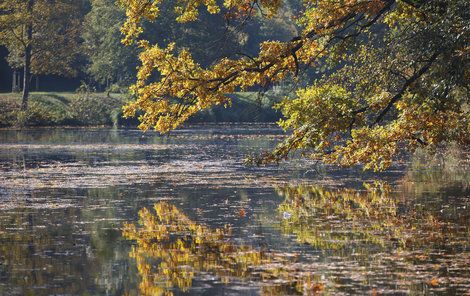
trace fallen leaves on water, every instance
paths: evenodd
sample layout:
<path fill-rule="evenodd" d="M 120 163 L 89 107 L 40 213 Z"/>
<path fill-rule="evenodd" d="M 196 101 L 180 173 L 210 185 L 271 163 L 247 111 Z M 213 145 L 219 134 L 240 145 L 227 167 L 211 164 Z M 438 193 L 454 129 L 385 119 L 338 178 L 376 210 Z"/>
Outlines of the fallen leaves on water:
<path fill-rule="evenodd" d="M 312 292 L 317 293 L 318 293 L 324 290 L 325 287 L 324 284 L 320 283 L 316 283 L 318 284 L 313 285 L 312 290 Z"/>
<path fill-rule="evenodd" d="M 438 286 L 440 282 L 439 281 L 437 278 L 433 278 L 427 282 L 428 284 L 429 285 L 434 287 Z"/>

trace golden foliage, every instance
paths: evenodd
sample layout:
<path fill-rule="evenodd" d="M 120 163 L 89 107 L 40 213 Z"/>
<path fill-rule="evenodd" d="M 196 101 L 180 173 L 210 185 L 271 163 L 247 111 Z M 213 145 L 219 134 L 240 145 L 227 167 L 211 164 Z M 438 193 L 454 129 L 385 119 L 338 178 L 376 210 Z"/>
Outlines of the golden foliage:
<path fill-rule="evenodd" d="M 122 5 L 126 8 L 128 19 L 122 30 L 125 35 L 124 42 L 128 44 L 137 41 L 144 51 L 140 57 L 142 63 L 135 85 L 131 88 L 136 99 L 125 107 L 125 116 L 134 116 L 137 111 L 143 111 L 140 128 L 146 130 L 153 127 L 164 134 L 176 128 L 197 112 L 218 105 L 230 105 L 228 94 L 255 86 L 265 86 L 297 75 L 302 68 L 316 67 L 324 74 L 304 89 L 297 92 L 296 98 L 285 99 L 278 107 L 286 118 L 279 123 L 284 129 L 292 131 L 292 135 L 274 151 L 256 160 L 257 164 L 279 161 L 288 157 L 293 151 L 301 150 L 303 155 L 346 166 L 364 164 L 365 169 L 383 170 L 389 167 L 402 147 L 412 152 L 418 145 L 434 149 L 439 145 L 454 141 L 464 145 L 469 145 L 470 118 L 468 106 L 468 53 L 469 31 L 468 16 L 461 12 L 469 9 L 467 0 L 447 1 L 440 4 L 435 1 L 399 1 L 391 0 L 303 1 L 304 8 L 297 17 L 301 33 L 288 42 L 274 41 L 261 42 L 257 57 L 243 56 L 237 59 L 222 58 L 207 68 L 200 66 L 187 49 L 178 49 L 174 43 L 163 46 L 139 39 L 142 19 L 153 20 L 158 17 L 161 0 L 121 0 Z M 212 13 L 225 13 L 233 18 L 258 13 L 270 17 L 282 9 L 282 0 L 261 1 L 254 0 L 238 1 L 226 0 L 220 5 L 214 0 L 177 0 L 175 6 L 178 22 L 195 21 L 202 6 Z"/>

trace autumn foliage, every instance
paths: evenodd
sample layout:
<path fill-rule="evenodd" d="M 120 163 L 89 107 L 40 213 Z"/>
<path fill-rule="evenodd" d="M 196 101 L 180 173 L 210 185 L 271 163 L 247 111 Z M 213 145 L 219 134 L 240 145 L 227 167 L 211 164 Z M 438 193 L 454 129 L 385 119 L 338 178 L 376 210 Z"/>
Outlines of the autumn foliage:
<path fill-rule="evenodd" d="M 341 165 L 364 164 L 366 169 L 382 170 L 388 168 L 402 148 L 413 151 L 419 146 L 432 150 L 445 143 L 454 142 L 468 146 L 470 137 L 468 94 L 470 45 L 469 2 L 465 0 L 410 0 L 406 1 L 390 0 L 305 1 L 296 18 L 300 34 L 288 41 L 267 41 L 260 44 L 258 56 L 242 55 L 236 58 L 222 58 L 206 68 L 198 64 L 188 49 L 180 48 L 175 43 L 153 44 L 140 37 L 143 31 L 141 24 L 143 19 L 154 20 L 158 17 L 163 0 L 120 0 L 127 12 L 127 21 L 122 28 L 125 44 L 137 43 L 143 50 L 136 84 L 131 88 L 136 99 L 125 108 L 125 115 L 132 116 L 142 110 L 140 129 L 154 128 L 164 134 L 176 128 L 197 112 L 218 105 L 231 105 L 227 94 L 257 87 L 265 88 L 274 83 L 290 78 L 296 79 L 300 73 L 313 69 L 319 74 L 310 77 L 308 86 L 298 89 L 295 96 L 284 99 L 277 107 L 285 117 L 279 124 L 292 135 L 273 151 L 250 161 L 260 164 L 284 160 L 295 151 L 301 151 L 302 155 Z M 202 7 L 212 14 L 222 13 L 226 16 L 245 22 L 251 17 L 275 17 L 283 8 L 284 2 L 279 0 L 216 1 L 212 0 L 175 0 L 176 21 L 184 23 L 197 20 Z"/>

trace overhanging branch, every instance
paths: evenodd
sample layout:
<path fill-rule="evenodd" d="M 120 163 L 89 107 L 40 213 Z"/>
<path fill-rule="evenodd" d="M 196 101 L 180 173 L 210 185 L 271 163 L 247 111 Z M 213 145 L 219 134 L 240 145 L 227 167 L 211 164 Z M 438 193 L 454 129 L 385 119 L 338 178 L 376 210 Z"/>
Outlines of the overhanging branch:
<path fill-rule="evenodd" d="M 393 97 L 392 98 L 387 105 L 381 112 L 370 126 L 371 127 L 381 122 L 385 116 L 390 110 L 395 103 L 400 100 L 405 92 L 409 87 L 412 84 L 417 80 L 424 74 L 427 72 L 433 63 L 437 58 L 441 52 L 439 51 L 435 53 L 434 53 L 429 60 L 423 67 L 407 80 L 406 80 L 404 84 L 398 93 Z"/>

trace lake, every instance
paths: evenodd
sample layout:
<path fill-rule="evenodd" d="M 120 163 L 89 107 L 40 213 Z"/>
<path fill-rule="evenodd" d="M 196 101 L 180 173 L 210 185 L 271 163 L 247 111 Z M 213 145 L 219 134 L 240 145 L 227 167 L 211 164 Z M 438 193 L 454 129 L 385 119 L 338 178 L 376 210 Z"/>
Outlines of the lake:
<path fill-rule="evenodd" d="M 362 172 L 360 168 L 347 169 L 323 165 L 314 161 L 296 160 L 269 167 L 245 167 L 243 157 L 269 149 L 283 139 L 283 132 L 273 125 L 202 125 L 180 130 L 166 136 L 132 130 L 102 129 L 33 129 L 0 131 L 0 295 L 331 295 L 370 294 L 454 295 L 470 293 L 470 155 L 457 151 L 436 158 L 421 154 L 408 161 L 406 157 L 385 173 Z"/>

